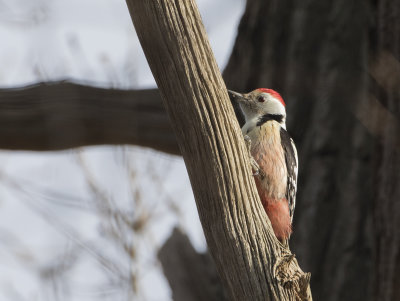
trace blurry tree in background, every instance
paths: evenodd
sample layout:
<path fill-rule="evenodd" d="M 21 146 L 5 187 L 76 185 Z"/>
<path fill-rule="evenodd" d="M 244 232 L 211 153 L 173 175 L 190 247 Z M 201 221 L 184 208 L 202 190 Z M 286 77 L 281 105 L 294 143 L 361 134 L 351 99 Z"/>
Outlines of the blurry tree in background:
<path fill-rule="evenodd" d="M 280 1 L 248 0 L 238 31 L 238 36 L 228 65 L 223 72 L 228 88 L 239 91 L 247 91 L 264 86 L 279 90 L 288 103 L 288 129 L 298 146 L 300 166 L 297 205 L 291 244 L 304 270 L 312 272 L 311 286 L 315 300 L 400 300 L 400 221 L 398 217 L 400 213 L 400 126 L 400 5 L 392 0 L 360 1 Z M 70 97 L 84 102 L 91 90 L 74 89 Z M 101 97 L 108 93 L 96 90 L 100 108 L 104 109 L 119 105 L 118 97 L 110 104 L 101 102 Z M 1 90 L 0 102 L 7 103 L 8 96 L 27 91 Z M 159 149 L 157 136 L 148 136 L 145 145 Z M 49 86 L 40 86 L 41 95 L 48 90 Z M 158 96 L 154 93 L 151 103 L 157 103 Z M 105 119 L 105 127 L 116 122 Z M 99 140 L 107 143 L 106 135 Z M 80 140 L 81 145 L 93 144 Z M 40 133 L 40 118 L 36 116 Z M 28 144 L 20 148 L 30 149 Z M 47 132 L 42 128 L 41 135 Z M 20 136 L 28 134 L 21 131 Z"/>
<path fill-rule="evenodd" d="M 300 166 L 298 193 L 292 245 L 304 269 L 312 273 L 311 286 L 315 300 L 398 300 L 400 296 L 399 218 L 400 178 L 399 136 L 400 94 L 400 5 L 394 1 L 387 0 L 347 2 L 342 0 L 328 1 L 254 1 L 248 1 L 230 61 L 224 72 L 227 86 L 240 91 L 247 91 L 259 86 L 269 86 L 281 92 L 288 103 L 288 128 L 298 146 Z"/>

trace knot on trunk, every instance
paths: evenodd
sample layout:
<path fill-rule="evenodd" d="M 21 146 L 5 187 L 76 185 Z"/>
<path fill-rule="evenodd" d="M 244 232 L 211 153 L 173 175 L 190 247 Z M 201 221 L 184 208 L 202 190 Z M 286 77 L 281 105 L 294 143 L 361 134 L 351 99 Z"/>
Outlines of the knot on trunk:
<path fill-rule="evenodd" d="M 304 300 L 312 300 L 311 295 L 309 288 L 311 273 L 304 273 L 299 267 L 296 259 L 294 254 L 286 254 L 277 258 L 276 262 L 273 268 L 273 275 L 285 289 L 289 290 L 294 291 L 295 295 L 295 300 L 303 301 Z"/>

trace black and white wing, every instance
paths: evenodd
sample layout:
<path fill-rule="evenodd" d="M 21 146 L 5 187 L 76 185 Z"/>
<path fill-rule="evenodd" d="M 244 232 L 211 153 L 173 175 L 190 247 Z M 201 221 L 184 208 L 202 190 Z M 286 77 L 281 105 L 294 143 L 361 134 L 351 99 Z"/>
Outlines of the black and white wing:
<path fill-rule="evenodd" d="M 292 222 L 293 220 L 293 216 L 295 208 L 296 200 L 297 185 L 298 165 L 298 160 L 297 151 L 294 143 L 292 139 L 284 128 L 281 128 L 280 133 L 282 146 L 284 151 L 287 170 L 287 184 L 286 197 L 288 201 L 289 205 L 289 211 Z"/>

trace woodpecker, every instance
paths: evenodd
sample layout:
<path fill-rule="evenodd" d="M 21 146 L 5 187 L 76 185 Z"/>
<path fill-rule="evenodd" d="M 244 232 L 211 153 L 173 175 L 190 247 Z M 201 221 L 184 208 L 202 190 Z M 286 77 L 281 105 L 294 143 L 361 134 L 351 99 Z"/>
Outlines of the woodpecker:
<path fill-rule="evenodd" d="M 298 160 L 296 146 L 286 130 L 286 113 L 285 104 L 279 93 L 271 89 L 260 88 L 246 94 L 243 94 L 228 90 L 231 97 L 238 102 L 240 108 L 244 115 L 245 121 L 242 131 L 249 148 L 257 189 L 263 206 L 271 222 L 276 237 L 282 242 L 287 241 L 292 233 L 292 223 L 295 206 L 295 202 L 297 186 Z"/>

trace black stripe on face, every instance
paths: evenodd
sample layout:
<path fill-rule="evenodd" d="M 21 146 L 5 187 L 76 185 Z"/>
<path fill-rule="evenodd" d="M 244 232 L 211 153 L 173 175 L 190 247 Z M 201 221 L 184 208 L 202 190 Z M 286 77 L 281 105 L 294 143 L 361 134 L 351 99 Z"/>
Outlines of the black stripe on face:
<path fill-rule="evenodd" d="M 262 116 L 261 116 L 258 121 L 256 125 L 259 126 L 260 126 L 267 122 L 267 121 L 274 120 L 278 122 L 279 123 L 281 123 L 284 117 L 283 115 L 277 114 L 266 114 Z"/>

